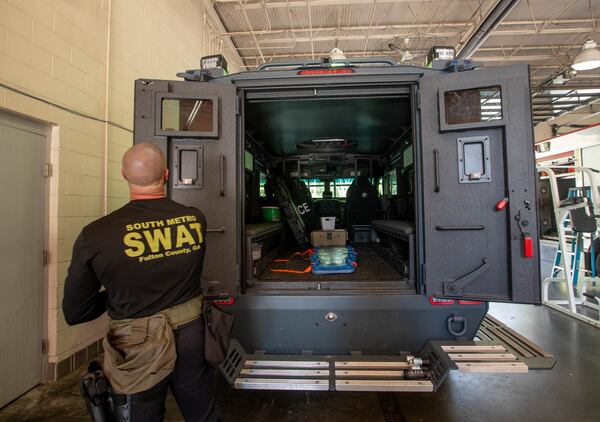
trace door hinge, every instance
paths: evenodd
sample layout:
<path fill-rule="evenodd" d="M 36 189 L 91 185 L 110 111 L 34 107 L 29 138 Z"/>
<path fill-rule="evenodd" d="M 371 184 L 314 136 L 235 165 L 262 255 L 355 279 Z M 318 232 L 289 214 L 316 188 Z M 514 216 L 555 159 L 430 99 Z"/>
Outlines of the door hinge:
<path fill-rule="evenodd" d="M 47 250 L 43 250 L 42 254 L 43 256 L 43 265 L 48 265 L 49 261 L 49 251 Z"/>
<path fill-rule="evenodd" d="M 51 163 L 47 162 L 45 163 L 44 164 L 44 177 L 51 177 L 52 175 L 52 167 Z"/>
<path fill-rule="evenodd" d="M 47 355 L 48 353 L 48 341 L 47 339 L 43 339 L 42 342 L 42 353 L 43 355 Z"/>

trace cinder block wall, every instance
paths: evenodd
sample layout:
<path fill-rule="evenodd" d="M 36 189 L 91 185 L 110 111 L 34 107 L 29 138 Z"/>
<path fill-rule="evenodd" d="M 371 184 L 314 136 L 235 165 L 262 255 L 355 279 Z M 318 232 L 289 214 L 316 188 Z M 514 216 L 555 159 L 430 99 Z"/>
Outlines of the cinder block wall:
<path fill-rule="evenodd" d="M 53 168 L 49 196 L 49 241 L 47 338 L 48 342 L 48 380 L 64 375 L 98 352 L 97 342 L 105 331 L 106 321 L 102 319 L 76 327 L 66 326 L 61 308 L 63 288 L 74 240 L 84 225 L 124 204 L 128 198 L 127 188 L 120 176 L 120 159 L 124 151 L 132 144 L 134 80 L 141 77 L 175 79 L 176 72 L 197 67 L 201 55 L 223 53 L 235 72 L 239 58 L 220 50 L 221 43 L 201 1 L 186 0 L 0 0 L 0 83 L 102 120 L 114 122 L 125 129 L 77 115 L 0 86 L 0 107 L 49 124 L 51 153 L 48 158 Z"/>

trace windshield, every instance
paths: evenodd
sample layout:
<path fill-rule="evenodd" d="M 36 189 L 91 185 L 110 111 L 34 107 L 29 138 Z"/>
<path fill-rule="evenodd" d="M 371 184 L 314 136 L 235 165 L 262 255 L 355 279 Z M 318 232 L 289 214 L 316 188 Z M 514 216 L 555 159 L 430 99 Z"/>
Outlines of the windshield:
<path fill-rule="evenodd" d="M 328 180 L 322 179 L 302 179 L 309 189 L 311 193 L 312 198 L 319 199 L 323 199 L 323 194 L 326 190 L 327 184 L 332 194 L 332 197 L 338 199 L 345 199 L 346 197 L 347 191 L 354 179 L 352 178 L 337 178 Z"/>

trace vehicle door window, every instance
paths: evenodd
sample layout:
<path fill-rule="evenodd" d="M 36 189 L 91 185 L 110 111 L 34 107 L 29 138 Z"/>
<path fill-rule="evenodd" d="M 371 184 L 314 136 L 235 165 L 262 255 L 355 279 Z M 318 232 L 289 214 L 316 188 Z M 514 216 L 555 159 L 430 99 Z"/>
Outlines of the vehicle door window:
<path fill-rule="evenodd" d="M 175 98 L 164 98 L 162 101 L 162 110 L 161 129 L 165 131 L 205 132 L 213 132 L 213 101 L 209 99 Z"/>
<path fill-rule="evenodd" d="M 394 169 L 390 170 L 386 173 L 387 189 L 387 194 L 391 196 L 397 195 L 398 193 L 397 176 L 397 172 L 395 167 Z"/>
<path fill-rule="evenodd" d="M 444 92 L 444 107 L 446 124 L 451 125 L 474 123 L 484 122 L 503 119 L 501 90 L 500 86 L 492 86 L 494 87 L 479 88 L 449 91 Z"/>
<path fill-rule="evenodd" d="M 260 173 L 259 186 L 259 197 L 262 198 L 266 198 L 266 196 L 265 185 L 267 181 L 267 174 L 261 171 Z"/>

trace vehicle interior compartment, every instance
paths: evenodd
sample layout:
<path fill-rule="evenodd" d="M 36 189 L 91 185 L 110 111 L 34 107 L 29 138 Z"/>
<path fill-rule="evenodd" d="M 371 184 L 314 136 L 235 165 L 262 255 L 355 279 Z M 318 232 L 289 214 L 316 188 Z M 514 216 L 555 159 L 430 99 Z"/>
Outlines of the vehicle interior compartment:
<path fill-rule="evenodd" d="M 244 105 L 245 160 L 245 218 L 244 270 L 247 286 L 262 282 L 330 281 L 349 282 L 385 282 L 415 288 L 415 221 L 413 135 L 410 88 L 405 87 L 388 92 L 379 89 L 374 95 L 366 93 L 305 98 L 301 96 L 247 96 Z M 349 256 L 357 258 L 339 271 L 328 272 L 330 267 L 321 272 L 316 271 L 315 262 L 337 265 Z"/>

